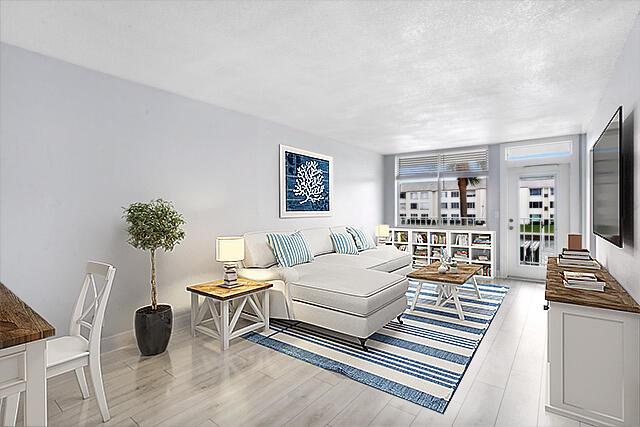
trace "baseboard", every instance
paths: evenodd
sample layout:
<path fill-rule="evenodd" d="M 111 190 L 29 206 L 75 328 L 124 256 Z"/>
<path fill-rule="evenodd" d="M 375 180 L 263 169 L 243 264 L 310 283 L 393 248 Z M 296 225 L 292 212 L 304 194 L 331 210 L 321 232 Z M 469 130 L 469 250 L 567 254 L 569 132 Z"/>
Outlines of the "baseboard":
<path fill-rule="evenodd" d="M 542 284 L 546 283 L 544 279 L 535 279 L 523 277 L 512 275 L 509 276 L 505 278 L 508 279 L 515 280 L 532 283 Z"/>
<path fill-rule="evenodd" d="M 103 337 L 101 343 L 101 353 L 105 353 L 111 351 L 125 347 L 136 345 L 134 330 L 130 329 L 107 337 Z M 173 323 L 173 331 L 190 326 L 190 312 L 187 311 L 174 316 Z"/>

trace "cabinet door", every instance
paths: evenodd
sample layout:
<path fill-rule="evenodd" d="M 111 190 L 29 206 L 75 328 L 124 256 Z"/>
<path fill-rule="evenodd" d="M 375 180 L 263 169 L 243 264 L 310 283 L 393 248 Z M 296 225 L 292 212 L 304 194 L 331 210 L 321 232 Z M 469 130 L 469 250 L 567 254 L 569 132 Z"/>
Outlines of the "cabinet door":
<path fill-rule="evenodd" d="M 638 425 L 639 380 L 638 316 L 631 314 L 566 304 L 550 303 L 549 322 L 550 405 L 594 420 L 617 425 Z"/>

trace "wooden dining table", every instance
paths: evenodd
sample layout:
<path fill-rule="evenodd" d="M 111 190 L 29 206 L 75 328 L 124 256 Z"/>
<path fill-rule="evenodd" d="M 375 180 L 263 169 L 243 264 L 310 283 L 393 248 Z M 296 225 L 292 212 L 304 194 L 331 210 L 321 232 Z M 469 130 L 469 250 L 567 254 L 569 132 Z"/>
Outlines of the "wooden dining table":
<path fill-rule="evenodd" d="M 4 285 L 0 282 L 0 401 L 7 407 L 15 407 L 15 403 L 23 391 L 25 396 L 24 425 L 29 426 L 47 426 L 46 351 L 46 338 L 53 336 L 55 332 L 55 328 Z M 0 420 L 0 425 L 13 425 L 14 421 L 5 409 L 5 419 Z"/>

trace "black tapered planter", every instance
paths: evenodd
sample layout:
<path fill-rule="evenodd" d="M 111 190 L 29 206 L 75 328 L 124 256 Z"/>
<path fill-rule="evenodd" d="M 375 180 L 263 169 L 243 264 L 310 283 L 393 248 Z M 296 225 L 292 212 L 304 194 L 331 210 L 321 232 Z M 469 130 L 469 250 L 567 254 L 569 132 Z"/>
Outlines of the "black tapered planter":
<path fill-rule="evenodd" d="M 143 356 L 150 356 L 162 353 L 166 350 L 171 336 L 173 319 L 172 306 L 165 304 L 158 304 L 157 310 L 153 310 L 151 306 L 140 307 L 135 313 L 135 333 L 138 347 Z"/>

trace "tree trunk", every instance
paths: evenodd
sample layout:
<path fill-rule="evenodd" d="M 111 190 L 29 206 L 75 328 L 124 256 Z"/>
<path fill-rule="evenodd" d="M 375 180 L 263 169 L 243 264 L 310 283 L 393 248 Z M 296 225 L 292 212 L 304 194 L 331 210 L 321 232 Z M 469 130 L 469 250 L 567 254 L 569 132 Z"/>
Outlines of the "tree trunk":
<path fill-rule="evenodd" d="M 157 292 L 156 280 L 155 257 L 155 250 L 151 250 L 151 305 L 153 310 L 157 310 Z"/>
<path fill-rule="evenodd" d="M 457 182 L 458 184 L 460 204 L 460 210 L 461 224 L 466 224 L 467 218 L 466 220 L 467 214 L 467 185 L 468 183 L 467 178 L 458 178 Z"/>

